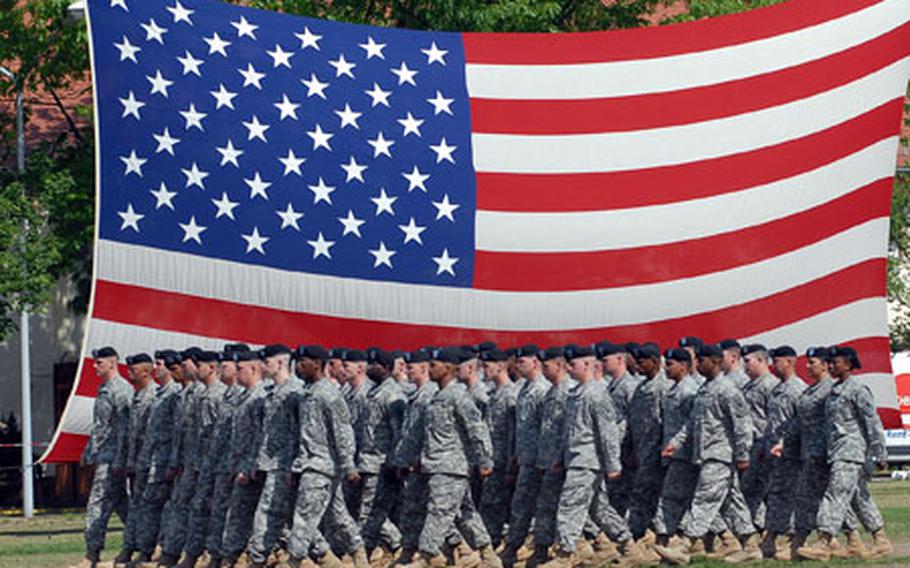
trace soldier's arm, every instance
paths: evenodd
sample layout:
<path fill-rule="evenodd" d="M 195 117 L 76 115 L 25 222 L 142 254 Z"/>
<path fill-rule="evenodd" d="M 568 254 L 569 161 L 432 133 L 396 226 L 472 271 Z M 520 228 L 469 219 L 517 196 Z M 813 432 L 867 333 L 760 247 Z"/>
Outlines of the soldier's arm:
<path fill-rule="evenodd" d="M 608 396 L 603 396 L 597 406 L 591 405 L 589 417 L 593 424 L 598 453 L 605 474 L 621 472 L 622 468 L 620 458 L 621 451 L 616 418 L 616 413 L 611 400 Z"/>
<path fill-rule="evenodd" d="M 468 438 L 469 450 L 475 458 L 478 467 L 482 469 L 492 468 L 492 444 L 489 431 L 486 424 L 482 419 L 480 412 L 477 407 L 468 396 L 457 397 L 454 406 L 455 419 L 460 425 Z"/>
<path fill-rule="evenodd" d="M 390 401 L 389 410 L 389 419 L 391 430 L 391 442 L 393 449 L 397 444 L 398 440 L 401 438 L 405 414 L 407 407 L 407 403 L 403 396 L 396 396 Z"/>
<path fill-rule="evenodd" d="M 516 437 L 516 411 L 517 405 L 515 399 L 510 399 L 505 410 L 506 416 L 505 420 L 506 424 L 505 433 L 505 438 L 504 442 L 507 453 L 507 463 L 511 463 L 515 457 Z"/>
<path fill-rule="evenodd" d="M 729 415 L 732 422 L 734 431 L 733 450 L 733 456 L 735 461 L 740 462 L 748 462 L 749 460 L 752 443 L 752 423 L 748 406 L 743 396 L 737 391 L 730 390 L 728 396 L 724 397 L 725 406 L 725 410 Z"/>
<path fill-rule="evenodd" d="M 883 426 L 876 410 L 873 396 L 869 388 L 860 384 L 860 388 L 856 389 L 857 394 L 854 399 L 859 425 L 867 444 L 867 451 L 870 458 L 877 462 L 885 462 L 887 458 Z"/>
<path fill-rule="evenodd" d="M 113 434 L 116 440 L 116 449 L 114 462 L 112 464 L 112 468 L 117 469 L 125 469 L 128 461 L 130 430 L 130 420 L 132 404 L 132 398 L 124 393 L 119 395 L 115 399 L 114 421 L 113 426 L 114 430 Z"/>
<path fill-rule="evenodd" d="M 344 473 L 349 475 L 357 471 L 354 463 L 355 449 L 356 451 L 354 434 L 347 406 L 340 398 L 336 398 L 324 408 L 324 415 L 336 451 L 335 453 L 339 461 L 338 466 Z"/>

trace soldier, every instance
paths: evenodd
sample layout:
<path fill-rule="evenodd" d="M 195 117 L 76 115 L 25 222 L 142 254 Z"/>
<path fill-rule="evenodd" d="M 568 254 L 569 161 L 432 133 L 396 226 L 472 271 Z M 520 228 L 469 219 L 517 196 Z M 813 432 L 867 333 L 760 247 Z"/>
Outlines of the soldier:
<path fill-rule="evenodd" d="M 456 377 L 465 387 L 486 422 L 488 412 L 489 398 L 489 390 L 480 377 L 481 371 L 479 363 L 478 353 L 475 347 L 470 345 L 466 345 L 458 349 L 459 357 L 459 363 L 456 369 Z M 475 507 L 479 508 L 482 489 L 484 480 L 479 477 L 476 468 L 472 468 L 469 480 L 470 495 Z"/>
<path fill-rule="evenodd" d="M 220 564 L 223 556 L 222 547 L 222 539 L 226 514 L 233 485 L 233 477 L 230 466 L 231 444 L 231 436 L 235 414 L 240 403 L 245 389 L 237 380 L 238 373 L 236 353 L 250 351 L 246 344 L 226 344 L 220 358 L 220 379 L 227 387 L 222 403 L 219 407 L 219 415 L 214 429 L 214 433 L 202 466 L 202 471 L 212 476 L 212 501 L 206 537 L 206 547 L 210 557 L 209 568 L 217 568 Z"/>
<path fill-rule="evenodd" d="M 765 518 L 766 508 L 765 501 L 770 473 L 771 459 L 766 454 L 765 432 L 767 419 L 767 408 L 772 392 L 780 381 L 770 373 L 770 359 L 768 351 L 763 345 L 753 344 L 742 347 L 746 374 L 751 380 L 741 389 L 751 413 L 753 429 L 753 444 L 749 468 L 740 474 L 742 492 L 749 506 L 750 512 L 757 529 L 761 530 L 765 528 Z"/>
<path fill-rule="evenodd" d="M 686 439 L 673 453 L 670 459 L 660 458 L 669 462 L 653 522 L 657 537 L 656 544 L 666 547 L 671 536 L 683 527 L 684 517 L 689 508 L 698 477 L 698 468 L 691 462 L 691 440 Z M 691 413 L 692 406 L 698 387 L 691 375 L 692 359 L 688 350 L 680 348 L 666 350 L 664 357 L 666 368 L 666 373 L 672 384 L 662 401 L 662 447 L 666 447 L 685 425 Z"/>
<path fill-rule="evenodd" d="M 291 375 L 291 351 L 286 345 L 272 344 L 262 350 L 264 375 L 271 378 L 274 386 L 269 391 L 264 401 L 263 434 L 256 461 L 256 470 L 265 477 L 254 517 L 251 538 L 247 549 L 252 567 L 264 567 L 268 557 L 277 542 L 283 528 L 291 522 L 294 483 L 291 470 L 296 451 L 296 435 L 299 431 L 298 418 L 299 400 L 303 392 L 303 384 Z"/>
<path fill-rule="evenodd" d="M 143 495 L 147 481 L 145 468 L 139 469 L 139 456 L 145 437 L 145 432 L 150 410 L 155 400 L 157 387 L 152 378 L 152 358 L 147 354 L 142 353 L 126 357 L 129 381 L 135 390 L 130 408 L 129 425 L 127 440 L 127 456 L 125 465 L 127 477 L 130 481 L 129 515 L 124 530 L 122 550 L 114 560 L 115 564 L 130 562 L 133 552 L 138 549 L 138 522 L 142 520 L 142 516 L 135 513 L 141 510 Z"/>
<path fill-rule="evenodd" d="M 485 376 L 494 384 L 488 408 L 487 421 L 490 432 L 493 451 L 493 474 L 485 480 L 482 493 L 480 511 L 493 546 L 498 547 L 502 541 L 503 529 L 508 518 L 514 479 L 509 476 L 515 438 L 515 416 L 518 389 L 510 380 L 507 370 L 508 355 L 494 348 L 481 352 Z"/>
<path fill-rule="evenodd" d="M 732 380 L 741 390 L 749 381 L 749 378 L 742 369 L 742 359 L 741 347 L 738 341 L 734 339 L 723 339 L 718 344 L 723 350 L 724 357 L 722 364 L 722 370 L 725 377 Z"/>
<path fill-rule="evenodd" d="M 359 425 L 366 407 L 367 394 L 377 385 L 367 375 L 367 355 L 364 351 L 356 350 L 345 350 L 342 355 L 344 359 L 342 373 L 345 382 L 342 391 L 345 400 L 348 406 L 349 414 L 355 437 L 355 447 L 361 447 L 362 441 L 359 437 L 362 429 Z M 360 515 L 363 505 L 364 493 L 359 481 L 355 483 L 345 480 L 343 484 L 343 492 L 350 514 L 356 520 L 360 521 Z M 366 506 L 368 511 L 372 504 L 373 491 L 368 491 L 366 495 L 367 502 Z"/>
<path fill-rule="evenodd" d="M 198 381 L 198 369 L 195 358 L 203 351 L 197 347 L 190 347 L 181 353 L 181 368 L 187 384 L 178 395 L 177 428 L 165 478 L 172 483 L 171 493 L 163 511 L 161 531 L 161 543 L 162 553 L 159 559 L 159 566 L 166 567 L 174 566 L 178 561 L 185 542 L 188 517 L 193 495 L 195 491 L 194 462 L 197 456 L 196 405 L 199 394 L 205 389 L 205 385 Z"/>
<path fill-rule="evenodd" d="M 628 430 L 629 408 L 633 394 L 640 380 L 632 375 L 628 366 L 630 355 L 627 345 L 602 342 L 596 345 L 596 355 L 602 361 L 607 377 L 607 386 L 617 417 L 617 434 L 620 438 L 621 458 L 623 467 L 620 477 L 607 483 L 611 504 L 620 515 L 625 515 L 628 509 L 628 502 L 631 494 L 635 468 L 631 459 L 632 453 L 631 438 Z"/>
<path fill-rule="evenodd" d="M 427 474 L 428 502 L 425 521 L 419 536 L 419 556 L 406 566 L 413 568 L 424 568 L 446 561 L 441 554 L 445 541 L 455 526 L 480 553 L 483 567 L 496 568 L 501 566 L 480 517 L 474 509 L 468 493 L 468 475 L 471 464 L 476 464 L 484 478 L 492 474 L 492 448 L 488 430 L 466 389 L 458 385 L 455 376 L 459 355 L 457 348 L 436 350 L 431 356 L 430 377 L 440 387 L 426 409 L 418 469 Z M 406 445 L 414 444 L 416 437 L 405 438 Z M 405 448 L 406 454 L 414 455 L 414 448 Z"/>
<path fill-rule="evenodd" d="M 671 384 L 662 370 L 660 349 L 655 343 L 646 343 L 639 348 L 636 358 L 644 379 L 636 388 L 629 405 L 628 427 L 632 446 L 631 458 L 636 469 L 632 484 L 632 494 L 628 515 L 629 528 L 635 538 L 641 539 L 649 527 L 655 513 L 662 486 L 665 470 L 660 457 L 662 446 L 662 402 Z"/>
<path fill-rule="evenodd" d="M 541 481 L 541 473 L 536 467 L 539 439 L 542 417 L 542 404 L 550 385 L 543 376 L 538 347 L 532 343 L 518 348 L 516 367 L 521 376 L 525 381 L 518 394 L 516 406 L 516 431 L 515 454 L 512 461 L 512 475 L 517 477 L 511 505 L 509 527 L 506 540 L 506 546 L 501 556 L 503 564 L 509 568 L 516 562 L 518 551 L 523 545 L 529 531 L 536 505 L 536 499 Z"/>
<path fill-rule="evenodd" d="M 680 338 L 678 345 L 681 348 L 688 350 L 693 361 L 697 361 L 697 351 L 700 346 L 704 344 L 703 340 L 699 337 L 688 336 Z M 699 371 L 696 364 L 692 370 L 692 376 L 695 382 L 699 387 L 705 382 L 705 378 Z"/>
<path fill-rule="evenodd" d="M 741 392 L 731 381 L 717 380 L 721 375 L 722 350 L 719 346 L 706 344 L 698 348 L 698 371 L 707 379 L 696 393 L 688 423 L 670 440 L 661 453 L 661 457 L 670 458 L 688 443 L 692 452 L 692 463 L 700 468 L 683 536 L 676 547 L 657 545 L 654 550 L 665 560 L 673 564 L 688 564 L 693 541 L 704 539 L 712 523 L 725 507 L 732 522 L 734 532 L 746 543 L 744 550 L 749 552 L 747 560 L 760 560 L 761 556 L 754 527 L 746 504 L 730 500 L 737 479 L 734 471 L 748 469 L 751 438 L 751 424 L 746 403 Z"/>
<path fill-rule="evenodd" d="M 289 565 L 299 567 L 308 557 L 311 547 L 320 537 L 319 527 L 322 523 L 333 531 L 348 553 L 352 554 L 355 568 L 366 568 L 369 563 L 356 525 L 344 505 L 340 484 L 342 475 L 355 484 L 360 478 L 354 463 L 354 436 L 347 407 L 338 389 L 329 383 L 323 372 L 328 355 L 320 346 L 305 346 L 297 350 L 298 371 L 307 385 L 299 399 L 297 424 L 299 428 L 297 453 L 291 467 L 298 488 L 288 548 L 290 554 Z M 337 563 L 337 558 L 328 549 L 317 558 L 321 567 Z"/>
<path fill-rule="evenodd" d="M 139 551 L 139 562 L 149 562 L 154 551 L 160 524 L 162 511 L 171 487 L 165 479 L 175 430 L 175 415 L 179 393 L 184 381 L 177 352 L 172 350 L 155 351 L 154 374 L 158 384 L 149 412 L 140 449 L 136 459 L 136 482 L 134 486 L 140 498 L 139 503 L 131 512 L 124 538 L 126 543 L 128 531 L 135 531 L 132 547 L 128 551 L 130 557 L 135 550 Z M 125 543 L 124 550 L 129 549 Z"/>
<path fill-rule="evenodd" d="M 416 390 L 408 397 L 408 404 L 403 423 L 401 435 L 394 453 L 394 462 L 403 476 L 401 511 L 402 553 L 398 562 L 405 564 L 411 562 L 418 548 L 419 536 L 425 518 L 428 495 L 427 474 L 416 471 L 423 444 L 423 434 L 426 408 L 433 396 L 438 390 L 437 384 L 429 379 L 429 355 L 427 351 L 418 350 L 407 354 L 409 380 L 416 386 Z"/>
<path fill-rule="evenodd" d="M 400 350 L 395 350 L 391 352 L 393 359 L 393 364 L 392 375 L 399 387 L 406 396 L 412 393 L 416 388 L 414 384 L 409 381 L 407 370 L 406 354 Z"/>
<path fill-rule="evenodd" d="M 847 346 L 838 346 L 833 350 L 831 368 L 835 383 L 825 403 L 825 422 L 824 426 L 830 475 L 827 487 L 818 509 L 817 522 L 820 539 L 814 546 L 803 546 L 796 550 L 800 558 L 827 561 L 831 554 L 833 536 L 844 524 L 851 501 L 858 497 L 859 513 L 866 527 L 873 535 L 872 557 L 886 556 L 894 551 L 884 529 L 884 522 L 868 491 L 868 477 L 875 467 L 885 468 L 887 461 L 882 424 L 877 415 L 872 394 L 868 387 L 853 377 L 852 372 L 862 367 L 854 348 Z"/>
<path fill-rule="evenodd" d="M 562 456 L 555 468 L 565 470 L 565 480 L 558 504 L 557 524 L 558 542 L 556 558 L 543 565 L 547 568 L 568 568 L 573 565 L 577 543 L 582 534 L 583 526 L 589 516 L 619 546 L 628 563 L 640 559 L 642 552 L 641 547 L 635 543 L 624 520 L 609 503 L 608 493 L 596 491 L 602 475 L 617 480 L 621 471 L 620 453 L 616 414 L 607 392 L 592 382 L 592 371 L 595 353 L 591 347 L 583 346 L 569 349 L 569 371 L 578 384 L 570 399 L 563 431 Z"/>
<path fill-rule="evenodd" d="M 570 389 L 567 374 L 567 357 L 571 357 L 581 348 L 575 344 L 564 347 L 552 347 L 540 352 L 538 357 L 542 362 L 543 375 L 551 385 L 543 401 L 541 409 L 541 422 L 537 458 L 535 466 L 540 472 L 541 482 L 536 501 L 534 533 L 534 555 L 528 562 L 532 567 L 547 562 L 549 549 L 556 541 L 556 518 L 565 475 L 562 465 L 562 440 L 565 427 L 566 409 Z"/>
<path fill-rule="evenodd" d="M 361 476 L 362 506 L 360 519 L 363 539 L 368 552 L 376 552 L 374 560 L 378 562 L 387 555 L 391 556 L 401 547 L 401 533 L 389 518 L 399 494 L 399 481 L 397 477 L 397 469 L 393 463 L 393 453 L 401 434 L 402 425 L 407 404 L 405 396 L 397 380 L 392 375 L 396 361 L 390 353 L 380 350 L 374 355 L 374 360 L 369 369 L 369 378 L 378 385 L 367 394 L 364 412 L 358 426 L 362 430 L 357 437 L 363 444 L 357 447 L 356 464 Z M 381 543 L 384 549 L 375 550 Z"/>
<path fill-rule="evenodd" d="M 343 347 L 338 347 L 329 350 L 325 370 L 326 378 L 331 383 L 340 388 L 343 394 L 346 394 L 348 388 L 346 375 L 344 373 L 343 363 L 344 355 L 348 349 Z"/>
<path fill-rule="evenodd" d="M 267 393 L 262 382 L 262 368 L 259 351 L 237 352 L 238 381 L 245 389 L 235 413 L 230 443 L 230 469 L 235 478 L 230 496 L 221 547 L 225 566 L 233 567 L 246 546 L 252 529 L 253 517 L 265 479 L 255 469 L 263 434 L 264 409 Z"/>
<path fill-rule="evenodd" d="M 108 346 L 92 351 L 95 371 L 101 381 L 93 407 L 93 419 L 89 441 L 81 457 L 81 464 L 95 466 L 92 485 L 87 505 L 85 534 L 86 550 L 83 566 L 94 566 L 99 562 L 100 552 L 104 546 L 107 527 L 110 516 L 115 510 L 125 524 L 128 520 L 128 505 L 126 491 L 126 473 L 125 466 L 131 401 L 133 397 L 133 389 L 129 382 L 118 374 L 119 356 L 114 348 Z"/>
<path fill-rule="evenodd" d="M 780 382 L 772 392 L 768 403 L 765 436 L 766 454 L 771 462 L 771 472 L 768 486 L 767 507 L 767 531 L 760 547 L 765 558 L 773 558 L 776 554 L 776 538 L 781 535 L 792 535 L 797 492 L 797 485 L 793 480 L 798 479 L 800 468 L 799 446 L 787 446 L 787 452 L 774 452 L 773 448 L 782 443 L 796 414 L 797 401 L 806 388 L 806 383 L 796 375 L 797 354 L 791 346 L 781 346 L 770 351 L 775 371 Z"/>

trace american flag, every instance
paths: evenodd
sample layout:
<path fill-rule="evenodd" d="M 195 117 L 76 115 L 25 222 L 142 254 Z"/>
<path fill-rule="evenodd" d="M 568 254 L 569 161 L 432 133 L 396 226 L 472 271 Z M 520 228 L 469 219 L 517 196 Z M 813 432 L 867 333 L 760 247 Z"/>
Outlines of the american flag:
<path fill-rule="evenodd" d="M 910 0 L 797 0 L 739 15 L 651 29 L 571 34 L 464 34 L 386 29 L 301 18 L 205 0 L 89 0 L 98 144 L 98 202 L 94 291 L 81 371 L 46 461 L 76 460 L 87 437 L 97 382 L 87 358 L 90 348 L 111 344 L 122 354 L 193 345 L 217 347 L 228 341 L 410 348 L 490 339 L 502 344 L 645 340 L 668 346 L 685 334 L 796 347 L 850 342 L 861 352 L 863 378 L 874 391 L 885 423 L 900 424 L 888 350 L 885 285 L 889 208 L 902 107 L 910 70 Z"/>

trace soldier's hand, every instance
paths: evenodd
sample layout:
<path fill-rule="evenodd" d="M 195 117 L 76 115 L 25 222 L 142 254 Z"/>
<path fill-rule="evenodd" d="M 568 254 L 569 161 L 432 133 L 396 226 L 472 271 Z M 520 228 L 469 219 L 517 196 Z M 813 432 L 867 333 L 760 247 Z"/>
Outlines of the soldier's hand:
<path fill-rule="evenodd" d="M 876 465 L 877 469 L 881 471 L 887 469 L 889 463 L 885 460 L 880 461 L 876 462 Z"/>
<path fill-rule="evenodd" d="M 676 448 L 671 445 L 667 444 L 661 452 L 661 457 L 667 458 L 671 458 L 674 454 L 676 450 Z"/>
<path fill-rule="evenodd" d="M 236 479 L 236 483 L 240 485 L 247 485 L 249 482 L 249 480 L 245 474 L 241 472 L 237 474 Z"/>
<path fill-rule="evenodd" d="M 493 469 L 489 467 L 480 467 L 479 470 L 479 474 L 481 478 L 486 478 L 493 474 Z"/>
<path fill-rule="evenodd" d="M 352 483 L 360 483 L 361 481 L 361 477 L 358 471 L 355 470 L 350 472 L 347 475 L 347 480 Z"/>
<path fill-rule="evenodd" d="M 615 481 L 619 479 L 621 476 L 621 472 L 619 471 L 611 471 L 607 473 L 607 479 L 611 481 Z"/>
<path fill-rule="evenodd" d="M 750 466 L 750 462 L 747 460 L 745 461 L 737 461 L 736 463 L 736 467 L 739 471 L 743 471 L 747 470 Z"/>
<path fill-rule="evenodd" d="M 771 448 L 770 453 L 773 457 L 778 458 L 782 458 L 783 448 L 783 443 L 777 443 Z"/>

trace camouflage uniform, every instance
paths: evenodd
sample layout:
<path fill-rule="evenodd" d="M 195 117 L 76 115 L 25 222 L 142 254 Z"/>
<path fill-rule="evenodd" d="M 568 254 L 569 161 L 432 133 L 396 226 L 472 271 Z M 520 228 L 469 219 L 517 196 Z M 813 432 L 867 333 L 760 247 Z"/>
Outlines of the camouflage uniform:
<path fill-rule="evenodd" d="M 740 536 L 755 533 L 746 503 L 731 499 L 736 494 L 735 489 L 737 481 L 733 462 L 748 461 L 752 435 L 752 426 L 747 405 L 740 390 L 731 382 L 719 377 L 712 380 L 707 380 L 697 392 L 692 404 L 691 416 L 683 427 L 669 442 L 677 451 L 688 443 L 692 451 L 691 462 L 700 468 L 684 533 L 691 538 L 700 538 L 704 536 L 720 513 L 725 510 L 732 530 Z"/>
<path fill-rule="evenodd" d="M 113 474 L 113 468 L 125 468 L 130 411 L 134 390 L 127 380 L 117 375 L 100 385 L 94 402 L 91 435 L 82 456 L 82 463 L 96 466 L 87 505 L 85 534 L 86 550 L 96 553 L 103 549 L 108 522 L 111 514 L 116 511 L 124 522 L 128 521 L 128 505 L 126 491 L 126 476 Z"/>
<path fill-rule="evenodd" d="M 698 478 L 698 467 L 691 462 L 691 444 L 686 440 L 674 453 L 667 469 L 653 522 L 656 533 L 660 535 L 671 535 L 684 526 L 685 516 L 688 511 Z M 662 402 L 662 445 L 666 446 L 685 425 L 689 418 L 696 393 L 698 388 L 690 374 L 677 382 L 673 382 Z"/>
<path fill-rule="evenodd" d="M 738 388 L 743 389 L 750 381 L 748 375 L 746 375 L 741 366 L 736 368 L 725 374 L 725 377 L 732 381 Z"/>
<path fill-rule="evenodd" d="M 819 531 L 834 535 L 844 523 L 851 502 L 856 498 L 857 511 L 866 529 L 873 533 L 884 527 L 884 522 L 874 502 L 869 495 L 867 484 L 869 474 L 875 463 L 887 460 L 882 424 L 877 415 L 873 396 L 869 388 L 852 377 L 848 377 L 835 383 L 825 405 L 825 433 L 827 445 L 827 458 L 831 468 L 829 482 L 819 507 L 817 521 Z"/>
<path fill-rule="evenodd" d="M 782 382 L 772 391 L 767 410 L 767 422 L 765 434 L 765 454 L 771 462 L 771 474 L 768 486 L 766 522 L 768 531 L 778 534 L 787 534 L 793 531 L 794 525 L 793 519 L 796 508 L 796 500 L 798 485 L 793 481 L 798 479 L 801 466 L 799 448 L 785 446 L 781 459 L 770 458 L 770 449 L 783 441 L 795 416 L 797 400 L 806 389 L 806 383 L 795 375 Z"/>
<path fill-rule="evenodd" d="M 739 475 L 743 495 L 747 501 L 754 524 L 760 530 L 764 528 L 766 523 L 765 519 L 766 509 L 765 501 L 771 470 L 772 462 L 770 456 L 766 455 L 765 435 L 767 416 L 767 408 L 772 392 L 780 381 L 768 372 L 752 380 L 743 387 L 741 391 L 746 400 L 751 416 L 753 428 L 753 444 L 750 459 L 750 467 Z"/>
<path fill-rule="evenodd" d="M 294 377 L 288 377 L 283 383 L 275 385 L 267 395 L 264 403 L 263 436 L 258 452 L 256 468 L 266 476 L 254 516 L 252 531 L 248 547 L 249 558 L 255 562 L 265 562 L 286 526 L 290 524 L 295 495 L 292 481 L 291 466 L 295 457 L 299 427 L 298 406 L 305 387 L 303 382 Z"/>
<path fill-rule="evenodd" d="M 348 407 L 351 423 L 354 430 L 355 442 L 355 447 L 360 447 L 361 443 L 359 437 L 360 423 L 367 406 L 367 395 L 377 386 L 371 379 L 366 378 L 359 388 L 352 388 L 350 381 L 344 386 L 348 387 L 342 391 L 344 399 Z M 346 478 L 342 482 L 344 500 L 349 511 L 355 521 L 359 521 L 362 506 L 364 489 L 362 483 L 350 483 Z M 368 491 L 367 499 L 371 505 L 374 491 Z"/>
<path fill-rule="evenodd" d="M 611 505 L 607 493 L 597 491 L 598 482 L 610 472 L 622 471 L 620 441 L 617 425 L 617 416 L 610 396 L 602 387 L 590 381 L 573 390 L 568 405 L 562 445 L 563 452 L 562 459 L 566 474 L 558 505 L 557 522 L 558 543 L 561 550 L 569 553 L 574 552 L 584 525 L 589 516 L 614 542 L 624 543 L 632 538 L 625 521 Z"/>
<path fill-rule="evenodd" d="M 485 526 L 494 546 L 498 546 L 503 536 L 503 528 L 508 519 L 512 489 L 507 481 L 514 449 L 515 433 L 515 415 L 518 390 L 513 383 L 506 383 L 492 391 L 488 408 L 487 421 L 490 432 L 493 451 L 493 474 L 485 480 L 482 493 L 480 510 Z"/>
<path fill-rule="evenodd" d="M 230 445 L 230 468 L 235 478 L 229 500 L 221 546 L 224 558 L 230 561 L 236 560 L 245 548 L 252 529 L 253 518 L 262 488 L 264 480 L 263 476 L 256 474 L 256 463 L 263 436 L 263 426 L 265 410 L 266 387 L 260 382 L 246 390 L 240 398 L 234 417 Z M 236 477 L 242 473 L 248 481 L 244 484 L 236 482 Z"/>
<path fill-rule="evenodd" d="M 436 556 L 455 525 L 474 548 L 483 548 L 490 545 L 490 539 L 468 496 L 468 474 L 471 463 L 483 468 L 492 468 L 492 447 L 489 432 L 467 390 L 454 381 L 438 391 L 430 401 L 426 409 L 419 462 L 420 471 L 428 475 L 428 502 L 425 521 L 419 537 L 419 551 L 430 556 Z M 406 437 L 405 445 L 412 446 L 421 436 Z M 412 447 L 404 449 L 406 455 L 418 454 Z"/>
<path fill-rule="evenodd" d="M 141 528 L 138 524 L 142 519 L 142 515 L 137 513 L 142 509 L 143 497 L 147 481 L 147 469 L 139 467 L 139 457 L 145 437 L 145 432 L 151 408 L 156 399 L 157 386 L 153 381 L 134 393 L 130 409 L 129 429 L 127 439 L 127 452 L 126 468 L 132 477 L 130 489 L 129 508 L 130 514 L 124 528 L 123 539 L 123 550 L 133 551 L 138 549 L 138 532 Z"/>
<path fill-rule="evenodd" d="M 340 484 L 340 477 L 356 471 L 354 464 L 355 449 L 354 436 L 347 407 L 338 389 L 323 378 L 305 388 L 299 399 L 298 410 L 299 431 L 297 453 L 290 470 L 300 476 L 288 549 L 293 558 L 304 559 L 314 544 L 321 540 L 320 525 L 335 534 L 347 553 L 352 553 L 363 546 L 356 524 L 344 505 Z"/>
<path fill-rule="evenodd" d="M 610 502 L 619 514 L 625 515 L 628 510 L 635 470 L 634 462 L 631 458 L 633 452 L 630 434 L 628 430 L 629 408 L 634 393 L 641 379 L 627 372 L 618 378 L 605 380 L 617 417 L 618 435 L 620 436 L 623 471 L 621 477 L 617 480 L 612 480 L 606 483 Z"/>
<path fill-rule="evenodd" d="M 410 468 L 418 465 L 423 445 L 423 436 L 426 408 L 438 390 L 437 383 L 427 382 L 409 395 L 408 406 L 403 422 L 401 436 L 395 449 L 394 462 L 397 467 Z M 400 523 L 403 549 L 417 550 L 419 535 L 424 522 L 429 495 L 427 474 L 413 473 L 405 477 L 402 488 Z"/>
<path fill-rule="evenodd" d="M 536 468 L 538 445 L 542 419 L 542 403 L 551 385 L 542 375 L 526 382 L 517 396 L 516 413 L 516 436 L 515 459 L 519 468 L 511 505 L 509 528 L 507 536 L 507 544 L 510 548 L 517 549 L 523 544 L 528 533 L 535 510 L 537 497 L 541 481 L 541 472 Z"/>
<path fill-rule="evenodd" d="M 644 379 L 635 390 L 628 409 L 628 427 L 636 469 L 632 484 L 632 495 L 629 505 L 628 519 L 630 532 L 639 539 L 649 527 L 655 513 L 663 482 L 665 470 L 660 457 L 663 438 L 662 431 L 662 402 L 672 382 L 660 371 L 655 377 Z"/>
<path fill-rule="evenodd" d="M 468 389 L 468 391 L 479 411 L 484 421 L 488 422 L 488 418 L 490 398 L 490 392 L 487 384 L 482 379 L 478 379 L 476 383 Z M 479 509 L 482 495 L 483 486 L 485 482 L 480 476 L 476 468 L 472 468 L 469 477 L 469 490 L 473 505 Z"/>
<path fill-rule="evenodd" d="M 565 475 L 561 467 L 558 471 L 554 471 L 554 465 L 562 466 L 562 440 L 564 435 L 566 412 L 570 388 L 569 383 L 564 376 L 560 384 L 551 386 L 543 402 L 541 409 L 541 425 L 536 466 L 541 473 L 541 482 L 535 510 L 534 539 L 535 545 L 552 545 L 556 539 L 556 517 Z"/>
<path fill-rule="evenodd" d="M 150 556 L 154 550 L 161 522 L 161 515 L 170 490 L 170 484 L 165 480 L 175 429 L 175 415 L 182 385 L 173 381 L 164 386 L 157 388 L 149 412 L 142 443 L 136 462 L 137 480 L 141 471 L 145 478 L 139 507 L 132 512 L 128 525 L 135 525 L 135 536 L 134 546 L 142 554 Z"/>
<path fill-rule="evenodd" d="M 202 471 L 210 472 L 213 478 L 212 501 L 206 538 L 205 546 L 212 558 L 220 559 L 222 555 L 222 538 L 227 510 L 233 485 L 234 474 L 230 468 L 231 440 L 234 418 L 245 391 L 238 383 L 228 387 L 219 410 L 218 418 L 213 433 L 213 437 L 202 466 Z"/>

